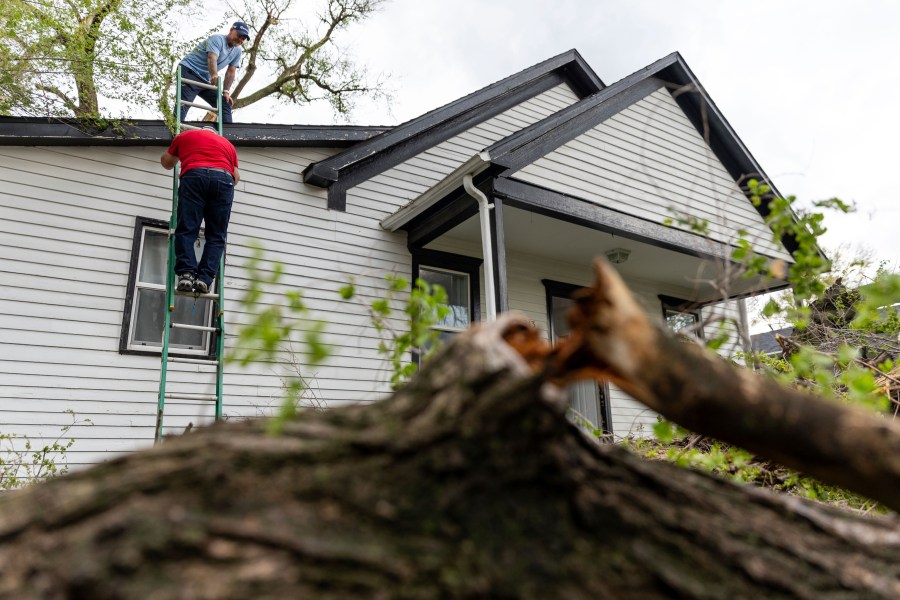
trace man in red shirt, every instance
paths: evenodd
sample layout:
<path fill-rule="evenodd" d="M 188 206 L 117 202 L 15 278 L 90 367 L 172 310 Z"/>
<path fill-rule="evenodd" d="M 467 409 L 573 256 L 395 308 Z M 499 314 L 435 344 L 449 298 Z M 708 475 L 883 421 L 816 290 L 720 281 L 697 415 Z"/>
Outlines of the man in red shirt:
<path fill-rule="evenodd" d="M 178 193 L 177 224 L 175 234 L 175 263 L 174 270 L 177 276 L 177 290 L 187 292 L 208 293 L 219 266 L 220 259 L 225 247 L 227 230 L 234 196 L 234 188 L 239 180 L 238 161 L 235 148 L 229 141 L 211 129 L 186 130 L 175 137 L 167 151 L 161 155 L 161 165 L 167 169 L 173 169 L 180 159 L 182 163 Z M 198 237 L 202 221 L 205 221 L 205 245 L 199 264 L 192 246 Z"/>

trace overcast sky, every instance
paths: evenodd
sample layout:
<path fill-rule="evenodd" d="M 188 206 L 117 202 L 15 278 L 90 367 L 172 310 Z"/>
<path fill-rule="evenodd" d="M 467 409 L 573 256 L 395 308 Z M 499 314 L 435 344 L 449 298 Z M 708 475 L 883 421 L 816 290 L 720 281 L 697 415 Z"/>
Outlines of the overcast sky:
<path fill-rule="evenodd" d="M 896 101 L 900 87 L 900 34 L 900 1 L 837 2 L 832 0 L 731 2 L 720 0 L 551 0 L 392 0 L 374 17 L 350 30 L 340 41 L 374 74 L 390 74 L 391 104 L 363 104 L 350 120 L 355 124 L 377 125 L 403 122 L 570 48 L 576 48 L 607 85 L 674 51 L 679 51 L 730 123 L 781 192 L 809 200 L 838 196 L 859 206 L 856 216 L 827 219 L 826 249 L 845 243 L 869 248 L 896 268 L 900 254 L 896 232 L 900 213 L 892 180 L 900 154 L 894 143 L 900 136 L 900 111 Z M 235 119 L 287 123 L 333 123 L 328 109 L 270 107 L 237 112 Z"/>

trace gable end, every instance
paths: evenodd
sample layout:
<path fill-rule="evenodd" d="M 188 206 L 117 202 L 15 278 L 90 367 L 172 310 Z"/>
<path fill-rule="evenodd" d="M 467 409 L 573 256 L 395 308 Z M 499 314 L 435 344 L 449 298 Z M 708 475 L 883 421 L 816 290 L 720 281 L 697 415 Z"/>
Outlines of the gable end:
<path fill-rule="evenodd" d="M 344 210 L 346 206 L 346 190 L 464 131 L 562 83 L 567 83 L 582 98 L 603 89 L 604 85 L 576 51 L 572 50 L 523 71 L 447 105 L 397 127 L 392 130 L 337 155 L 310 165 L 303 172 L 304 183 L 329 188 L 329 209 Z"/>

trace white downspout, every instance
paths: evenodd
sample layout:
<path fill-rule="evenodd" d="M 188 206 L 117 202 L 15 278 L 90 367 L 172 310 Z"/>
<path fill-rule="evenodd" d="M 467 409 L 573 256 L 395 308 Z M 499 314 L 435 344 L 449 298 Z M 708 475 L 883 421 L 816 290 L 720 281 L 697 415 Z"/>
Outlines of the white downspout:
<path fill-rule="evenodd" d="M 475 187 L 473 183 L 473 175 L 470 173 L 463 176 L 463 184 L 465 191 L 477 201 L 479 208 L 479 214 L 484 262 L 485 290 L 487 309 L 487 322 L 496 321 L 496 305 L 494 287 L 493 253 L 490 230 L 490 209 L 493 207 L 488 204 L 488 200 L 484 193 Z"/>

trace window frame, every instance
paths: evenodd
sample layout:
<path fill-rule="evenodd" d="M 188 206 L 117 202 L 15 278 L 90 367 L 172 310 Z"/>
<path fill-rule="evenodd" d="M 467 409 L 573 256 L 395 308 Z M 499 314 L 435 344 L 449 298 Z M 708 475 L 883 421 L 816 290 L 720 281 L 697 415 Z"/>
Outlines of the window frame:
<path fill-rule="evenodd" d="M 135 220 L 127 287 L 125 293 L 123 314 L 118 353 L 120 354 L 150 356 L 159 357 L 162 352 L 161 348 L 143 346 L 139 348 L 129 344 L 136 316 L 134 309 L 138 286 L 138 273 L 144 248 L 143 243 L 146 230 L 153 229 L 168 233 L 169 223 L 162 220 L 137 216 Z M 215 333 L 205 332 L 207 348 L 200 350 L 190 350 L 170 347 L 168 355 L 174 357 L 215 360 L 216 356 Z M 218 301 L 210 299 L 209 310 L 205 324 L 211 327 L 217 310 Z"/>
<path fill-rule="evenodd" d="M 412 277 L 411 286 L 415 284 L 416 279 L 420 278 L 420 271 L 422 267 L 434 270 L 468 275 L 469 285 L 469 325 L 481 321 L 480 290 L 480 270 L 483 259 L 441 251 L 422 249 L 418 249 L 412 252 Z M 443 331 L 461 331 L 461 329 L 436 326 L 435 329 Z"/>
<path fill-rule="evenodd" d="M 545 289 L 545 302 L 548 338 L 552 344 L 558 337 L 553 322 L 553 307 L 552 302 L 553 298 L 570 299 L 575 292 L 587 287 L 548 279 L 540 279 Z M 599 413 L 602 417 L 603 423 L 597 424 L 603 432 L 603 436 L 613 436 L 613 429 L 610 402 L 609 382 L 597 383 L 599 390 Z"/>
<path fill-rule="evenodd" d="M 673 312 L 683 314 L 688 314 L 694 317 L 696 326 L 691 333 L 695 335 L 700 339 L 705 339 L 702 323 L 701 304 L 696 302 L 662 294 L 657 295 L 661 303 L 661 312 L 663 320 L 663 324 L 668 328 L 668 321 L 667 312 Z"/>

